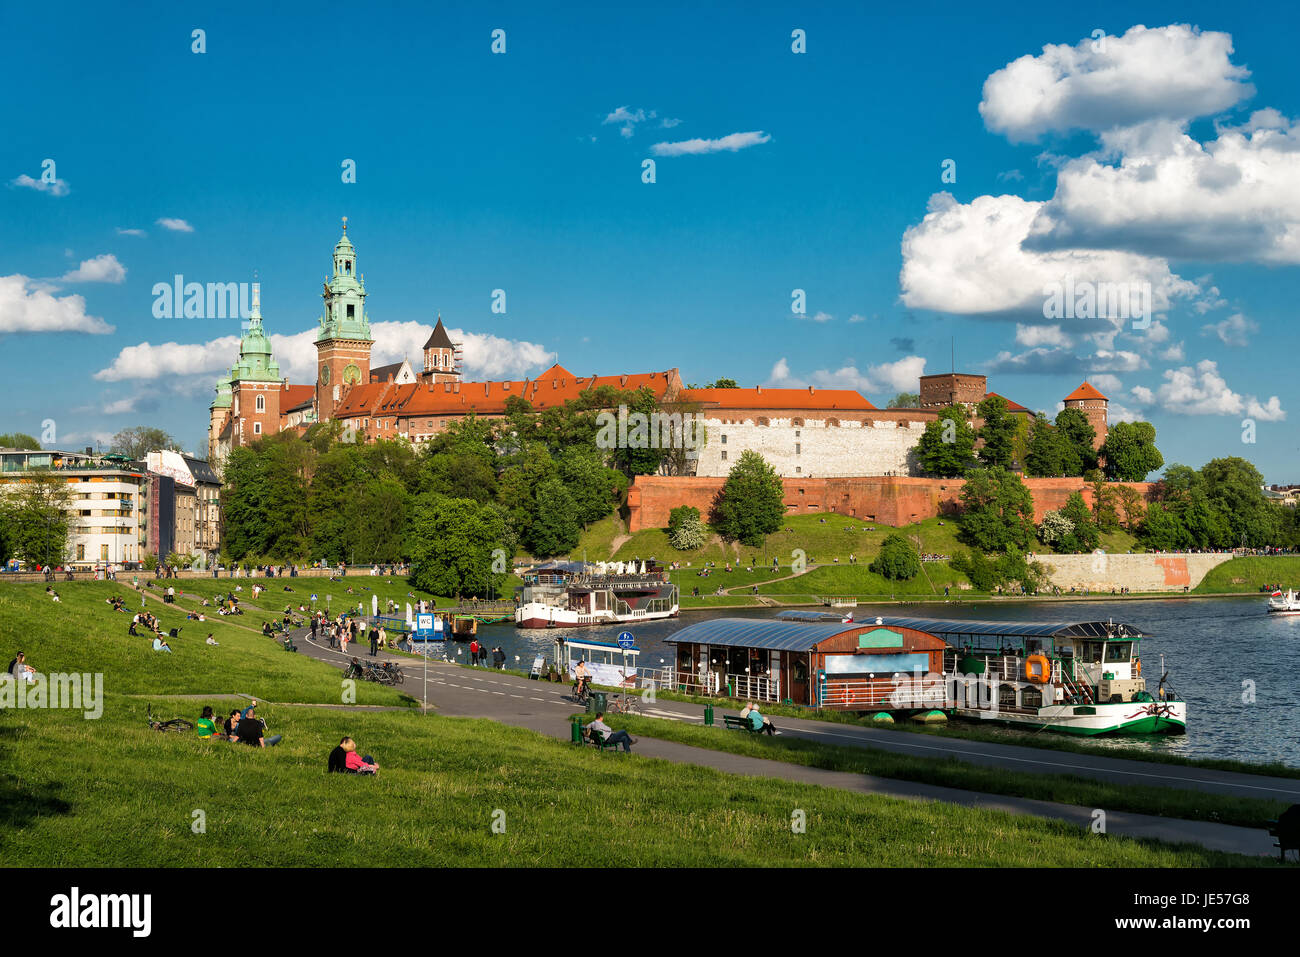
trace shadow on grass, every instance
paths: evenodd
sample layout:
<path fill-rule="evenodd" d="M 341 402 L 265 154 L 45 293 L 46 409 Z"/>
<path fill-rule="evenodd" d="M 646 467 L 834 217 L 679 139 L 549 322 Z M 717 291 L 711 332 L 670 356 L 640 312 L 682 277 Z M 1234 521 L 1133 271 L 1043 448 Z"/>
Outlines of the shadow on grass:
<path fill-rule="evenodd" d="M 23 782 L 17 775 L 0 772 L 0 847 L 4 846 L 6 833 L 15 828 L 22 828 L 42 817 L 71 814 L 72 805 L 58 796 L 60 786 L 51 784 L 35 787 Z M 0 728 L 0 766 L 8 765 L 12 760 L 11 749 L 4 746 L 6 741 L 17 738 L 20 733 L 19 727 L 5 726 Z"/>

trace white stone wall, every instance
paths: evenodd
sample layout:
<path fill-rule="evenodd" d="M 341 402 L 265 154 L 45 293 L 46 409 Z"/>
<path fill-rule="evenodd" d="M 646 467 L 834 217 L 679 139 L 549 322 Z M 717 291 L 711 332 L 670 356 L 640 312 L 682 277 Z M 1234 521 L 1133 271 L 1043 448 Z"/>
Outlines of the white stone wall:
<path fill-rule="evenodd" d="M 1040 555 L 1033 558 L 1046 566 L 1050 583 L 1068 591 L 1070 587 L 1106 593 L 1115 588 L 1127 587 L 1133 592 L 1169 591 L 1178 593 L 1195 588 L 1212 568 L 1232 559 L 1232 553 L 1162 553 L 1116 554 L 1094 553 L 1077 555 Z"/>
<path fill-rule="evenodd" d="M 831 418 L 767 417 L 768 425 L 757 424 L 762 417 L 749 416 L 740 422 L 724 413 L 715 415 L 705 412 L 706 446 L 700 450 L 695 475 L 703 477 L 726 476 L 745 450 L 757 451 L 784 477 L 811 477 L 816 478 L 894 474 L 907 476 L 917 474 L 914 450 L 924 430 L 925 421 L 860 421 L 838 418 L 839 425 L 830 425 Z"/>

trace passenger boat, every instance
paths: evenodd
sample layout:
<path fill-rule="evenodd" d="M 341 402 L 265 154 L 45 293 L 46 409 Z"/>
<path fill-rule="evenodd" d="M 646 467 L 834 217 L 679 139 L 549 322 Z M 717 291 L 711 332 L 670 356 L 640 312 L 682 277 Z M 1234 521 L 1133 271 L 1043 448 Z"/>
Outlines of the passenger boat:
<path fill-rule="evenodd" d="M 1300 614 L 1300 594 L 1293 589 L 1289 589 L 1284 593 L 1280 590 L 1274 591 L 1270 596 L 1267 608 L 1268 613 L 1275 614 Z"/>
<path fill-rule="evenodd" d="M 677 586 L 669 580 L 667 572 L 652 562 L 603 563 L 551 562 L 526 571 L 522 576 L 524 584 L 516 589 L 515 624 L 521 628 L 545 628 L 624 623 L 676 617 L 679 611 Z"/>
<path fill-rule="evenodd" d="M 677 648 L 676 664 L 667 684 L 692 694 L 716 694 L 871 714 L 885 712 L 902 717 L 939 711 L 954 717 L 1078 735 L 1185 734 L 1188 708 L 1171 687 L 1162 662 L 1156 687 L 1149 690 L 1138 652 L 1144 633 L 1134 626 L 1113 621 L 1003 622 L 884 617 L 853 622 L 833 613 L 789 610 L 773 620 L 713 619 L 690 625 L 666 639 Z"/>
<path fill-rule="evenodd" d="M 457 615 L 452 618 L 451 627 L 453 638 L 457 640 L 469 640 L 477 634 L 478 622 L 473 615 Z"/>
<path fill-rule="evenodd" d="M 637 658 L 641 650 L 634 645 L 625 648 L 613 643 L 590 640 L 572 640 L 556 638 L 556 660 L 560 668 L 572 678 L 578 663 L 583 661 L 592 678 L 592 684 L 605 686 L 630 688 L 635 686 L 637 674 Z"/>

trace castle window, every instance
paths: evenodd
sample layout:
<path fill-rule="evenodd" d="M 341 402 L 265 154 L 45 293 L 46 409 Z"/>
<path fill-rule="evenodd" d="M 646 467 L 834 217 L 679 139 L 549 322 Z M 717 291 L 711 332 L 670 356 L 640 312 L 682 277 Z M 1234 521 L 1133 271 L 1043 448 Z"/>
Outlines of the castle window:
<path fill-rule="evenodd" d="M 259 394 L 256 398 L 256 412 L 265 412 L 265 396 Z"/>
<path fill-rule="evenodd" d="M 346 315 L 348 319 L 354 319 L 354 312 L 355 308 L 354 304 L 348 304 L 346 308 Z"/>
<path fill-rule="evenodd" d="M 262 430 L 262 426 L 261 422 L 254 422 L 254 434 L 260 435 Z"/>
<path fill-rule="evenodd" d="M 795 454 L 797 455 L 801 454 L 801 443 L 795 443 Z"/>
<path fill-rule="evenodd" d="M 727 442 L 727 437 L 724 433 L 721 436 L 721 444 L 726 444 Z"/>
<path fill-rule="evenodd" d="M 726 462 L 727 458 L 727 454 L 726 450 L 722 450 L 721 455 L 721 460 Z"/>

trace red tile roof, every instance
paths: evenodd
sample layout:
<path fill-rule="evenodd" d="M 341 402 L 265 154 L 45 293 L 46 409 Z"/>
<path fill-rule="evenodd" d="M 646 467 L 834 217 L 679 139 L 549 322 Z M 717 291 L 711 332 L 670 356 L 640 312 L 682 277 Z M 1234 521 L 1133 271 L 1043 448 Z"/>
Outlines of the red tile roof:
<path fill-rule="evenodd" d="M 1065 401 L 1089 399 L 1095 399 L 1108 400 L 1102 393 L 1085 380 L 1076 390 L 1069 395 L 1065 397 Z"/>
<path fill-rule="evenodd" d="M 985 394 L 985 398 L 996 396 L 1004 399 L 1007 403 L 1008 410 L 1012 412 L 1018 412 L 1031 413 L 1031 410 L 1009 399 L 994 392 L 989 392 Z"/>
<path fill-rule="evenodd" d="M 819 389 L 812 387 L 805 389 L 790 389 L 757 387 L 752 389 L 739 388 L 735 389 L 683 389 L 679 396 L 680 401 L 698 403 L 722 409 L 810 409 L 875 410 L 876 407 L 855 390 Z"/>
<path fill-rule="evenodd" d="M 282 393 L 280 405 L 283 412 L 288 412 L 309 404 L 315 399 L 315 385 L 284 385 L 282 389 Z"/>

